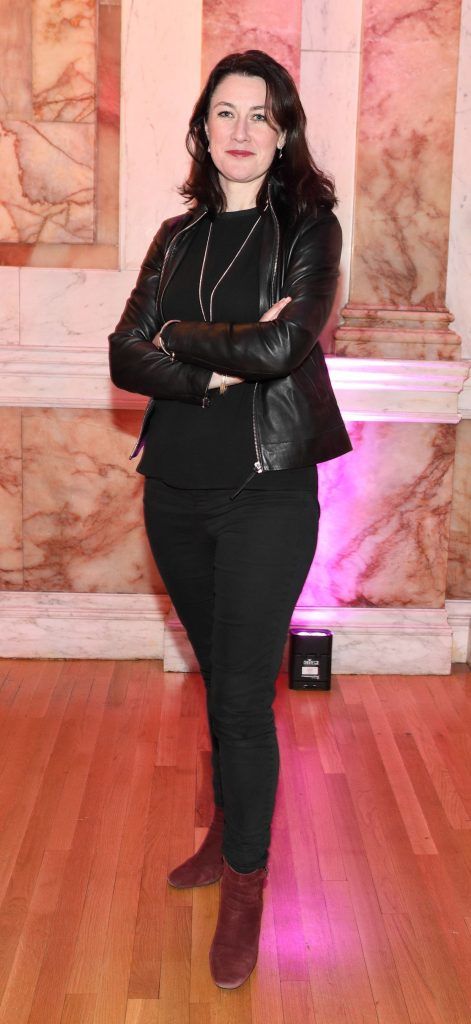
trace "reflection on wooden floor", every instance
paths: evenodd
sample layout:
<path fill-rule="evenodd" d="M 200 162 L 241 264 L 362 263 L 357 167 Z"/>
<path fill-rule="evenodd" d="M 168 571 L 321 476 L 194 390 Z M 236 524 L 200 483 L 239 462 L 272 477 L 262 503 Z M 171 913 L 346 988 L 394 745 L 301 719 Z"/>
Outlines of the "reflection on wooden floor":
<path fill-rule="evenodd" d="M 164 674 L 160 662 L 0 661 L 1 736 L 0 741 L 0 1024 L 270 1024 L 471 1024 L 471 673 L 461 666 L 449 677 L 337 676 L 330 692 L 295 692 L 288 689 L 286 674 L 279 677 L 275 707 L 282 766 L 275 814 L 258 965 L 249 982 L 230 993 L 215 988 L 208 970 L 208 951 L 216 921 L 219 884 L 181 892 L 166 885 L 167 869 L 187 857 L 202 839 L 211 815 L 209 746 L 204 715 L 203 685 L 198 675 Z"/>

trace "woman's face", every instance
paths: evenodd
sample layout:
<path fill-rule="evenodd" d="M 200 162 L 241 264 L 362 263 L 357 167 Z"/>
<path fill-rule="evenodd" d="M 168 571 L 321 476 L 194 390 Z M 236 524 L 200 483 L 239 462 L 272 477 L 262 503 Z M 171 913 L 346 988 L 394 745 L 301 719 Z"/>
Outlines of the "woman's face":
<path fill-rule="evenodd" d="M 228 74 L 218 85 L 213 93 L 205 126 L 210 145 L 212 159 L 219 172 L 221 186 L 227 195 L 228 183 L 246 183 L 255 196 L 272 162 L 277 145 L 284 145 L 285 133 L 269 124 L 265 113 L 266 83 L 262 77 L 237 74 Z"/>

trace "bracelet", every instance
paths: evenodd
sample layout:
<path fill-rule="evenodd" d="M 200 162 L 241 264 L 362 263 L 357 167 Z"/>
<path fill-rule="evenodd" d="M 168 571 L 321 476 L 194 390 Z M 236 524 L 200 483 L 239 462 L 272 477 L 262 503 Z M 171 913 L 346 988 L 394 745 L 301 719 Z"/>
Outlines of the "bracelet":
<path fill-rule="evenodd" d="M 175 360 L 175 356 L 173 352 L 168 351 L 165 345 L 161 336 L 159 336 L 159 348 L 173 361 Z"/>
<path fill-rule="evenodd" d="M 164 323 L 160 329 L 158 336 L 158 340 L 157 347 L 164 351 L 166 355 L 170 357 L 172 361 L 175 361 L 175 357 L 174 353 L 168 350 L 165 345 L 161 332 L 170 324 L 176 322 L 182 322 L 179 320 L 174 320 L 169 320 Z"/>
<path fill-rule="evenodd" d="M 227 378 L 226 374 L 223 374 L 221 382 L 219 388 L 220 394 L 224 394 L 227 389 L 228 385 L 227 382 Z"/>

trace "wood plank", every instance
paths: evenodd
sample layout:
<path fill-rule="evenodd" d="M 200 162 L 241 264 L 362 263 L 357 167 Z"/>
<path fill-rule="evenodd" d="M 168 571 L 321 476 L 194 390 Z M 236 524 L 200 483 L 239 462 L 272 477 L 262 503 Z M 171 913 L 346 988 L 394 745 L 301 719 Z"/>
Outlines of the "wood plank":
<path fill-rule="evenodd" d="M 2 815 L 0 846 L 0 1024 L 240 1024 L 468 1024 L 471 1017 L 471 785 L 469 767 L 471 748 L 471 672 L 459 670 L 448 677 L 333 677 L 331 691 L 302 693 L 289 690 L 286 674 L 279 674 L 275 707 L 281 766 L 274 818 L 258 962 L 249 982 L 234 992 L 219 990 L 210 977 L 208 954 L 217 919 L 220 885 L 178 891 L 167 886 L 167 871 L 200 845 L 213 811 L 204 685 L 198 673 L 165 675 L 159 662 L 10 661 L 1 665 L 0 680 L 0 791 Z"/>
<path fill-rule="evenodd" d="M 393 733 L 370 678 L 367 678 L 360 683 L 363 703 L 383 762 L 414 851 L 418 854 L 433 854 L 437 853 L 426 818 L 415 795 L 413 787 L 405 769 L 397 747 Z"/>
<path fill-rule="evenodd" d="M 55 713 L 45 720 L 37 718 L 31 720 L 37 732 L 32 757 L 25 748 L 15 767 L 23 773 L 23 795 L 19 800 L 17 784 L 12 786 L 13 808 L 10 812 L 9 828 L 3 827 L 0 842 L 0 849 L 8 845 L 9 860 L 3 863 L 2 898 L 0 909 L 0 934 L 4 935 L 0 965 L 0 994 L 3 994 L 19 937 L 24 925 L 27 911 L 41 865 L 48 836 L 69 766 L 73 758 L 73 751 L 70 747 L 70 739 L 76 718 L 83 716 L 90 685 L 82 679 L 75 679 L 65 665 L 61 677 L 63 684 L 61 699 L 55 702 Z M 11 774 L 5 771 L 3 781 L 11 782 Z M 7 807 L 12 806 L 9 799 Z"/>
<path fill-rule="evenodd" d="M 113 763 L 123 737 L 132 726 L 132 722 L 139 710 L 139 701 L 143 698 L 132 688 L 132 672 L 127 668 L 131 681 L 131 686 L 124 677 L 127 671 L 123 663 L 118 665 L 112 678 L 116 680 L 111 701 L 107 699 L 107 716 L 97 744 L 69 855 L 49 940 L 46 946 L 28 1024 L 42 1024 L 45 1018 L 52 1024 L 60 1020 L 67 989 L 68 976 L 72 967 L 89 880 L 107 794 L 113 778 Z M 128 700 L 123 699 L 126 692 Z"/>
<path fill-rule="evenodd" d="M 48 941 L 52 925 L 54 911 L 63 879 L 67 858 L 66 851 L 51 851 L 45 850 L 23 926 L 11 965 L 0 1006 L 0 1024 L 22 1024 L 28 1020 L 42 961 L 45 945 Z"/>
<path fill-rule="evenodd" d="M 149 801 L 144 822 L 144 848 L 134 932 L 132 955 L 129 970 L 128 999 L 158 999 L 163 945 L 163 934 L 167 894 L 167 865 L 174 797 L 175 770 L 172 766 L 154 766 Z"/>
<path fill-rule="evenodd" d="M 370 985 L 376 1007 L 376 1013 L 381 1024 L 402 1024 L 409 1021 L 396 966 L 385 928 L 381 904 L 371 861 L 367 855 L 365 835 L 359 827 L 354 801 L 342 776 L 332 776 L 328 780 L 329 791 L 336 793 L 332 803 L 333 812 L 340 843 L 354 916 L 359 934 Z M 368 998 L 365 984 L 363 988 L 363 999 Z"/>

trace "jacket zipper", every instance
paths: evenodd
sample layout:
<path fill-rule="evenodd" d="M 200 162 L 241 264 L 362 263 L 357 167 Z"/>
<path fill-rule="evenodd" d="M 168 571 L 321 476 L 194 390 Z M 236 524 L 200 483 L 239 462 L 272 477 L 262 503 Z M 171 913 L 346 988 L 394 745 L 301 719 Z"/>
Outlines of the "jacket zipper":
<path fill-rule="evenodd" d="M 252 408 L 252 421 L 254 441 L 256 456 L 254 467 L 258 474 L 263 472 L 261 456 L 256 430 L 255 403 L 255 399 L 258 382 L 254 386 Z M 280 238 L 278 221 L 271 202 L 270 193 L 268 197 L 268 202 L 273 219 L 275 223 L 276 237 L 276 251 L 271 286 L 271 305 L 274 305 L 274 285 L 278 261 L 279 249 L 279 244 Z"/>
<path fill-rule="evenodd" d="M 160 276 L 159 286 L 156 301 L 156 306 L 158 310 L 161 305 L 164 293 L 167 286 L 161 291 L 161 284 L 163 280 L 166 265 L 171 252 L 177 239 L 188 230 L 196 225 L 206 214 L 208 210 L 204 210 L 202 214 L 195 220 L 178 231 L 169 244 L 164 259 Z"/>
<path fill-rule="evenodd" d="M 254 387 L 252 405 L 252 420 L 253 432 L 256 456 L 256 460 L 254 464 L 254 467 L 257 473 L 262 473 L 263 470 L 261 462 L 261 456 L 256 432 L 255 409 L 255 396 L 258 385 L 258 382 L 256 382 Z"/>
<path fill-rule="evenodd" d="M 275 301 L 274 292 L 274 285 L 278 262 L 280 242 L 279 224 L 271 202 L 270 193 L 268 200 L 273 219 L 275 224 L 276 234 L 276 250 L 271 287 L 271 304 L 273 305 Z"/>

